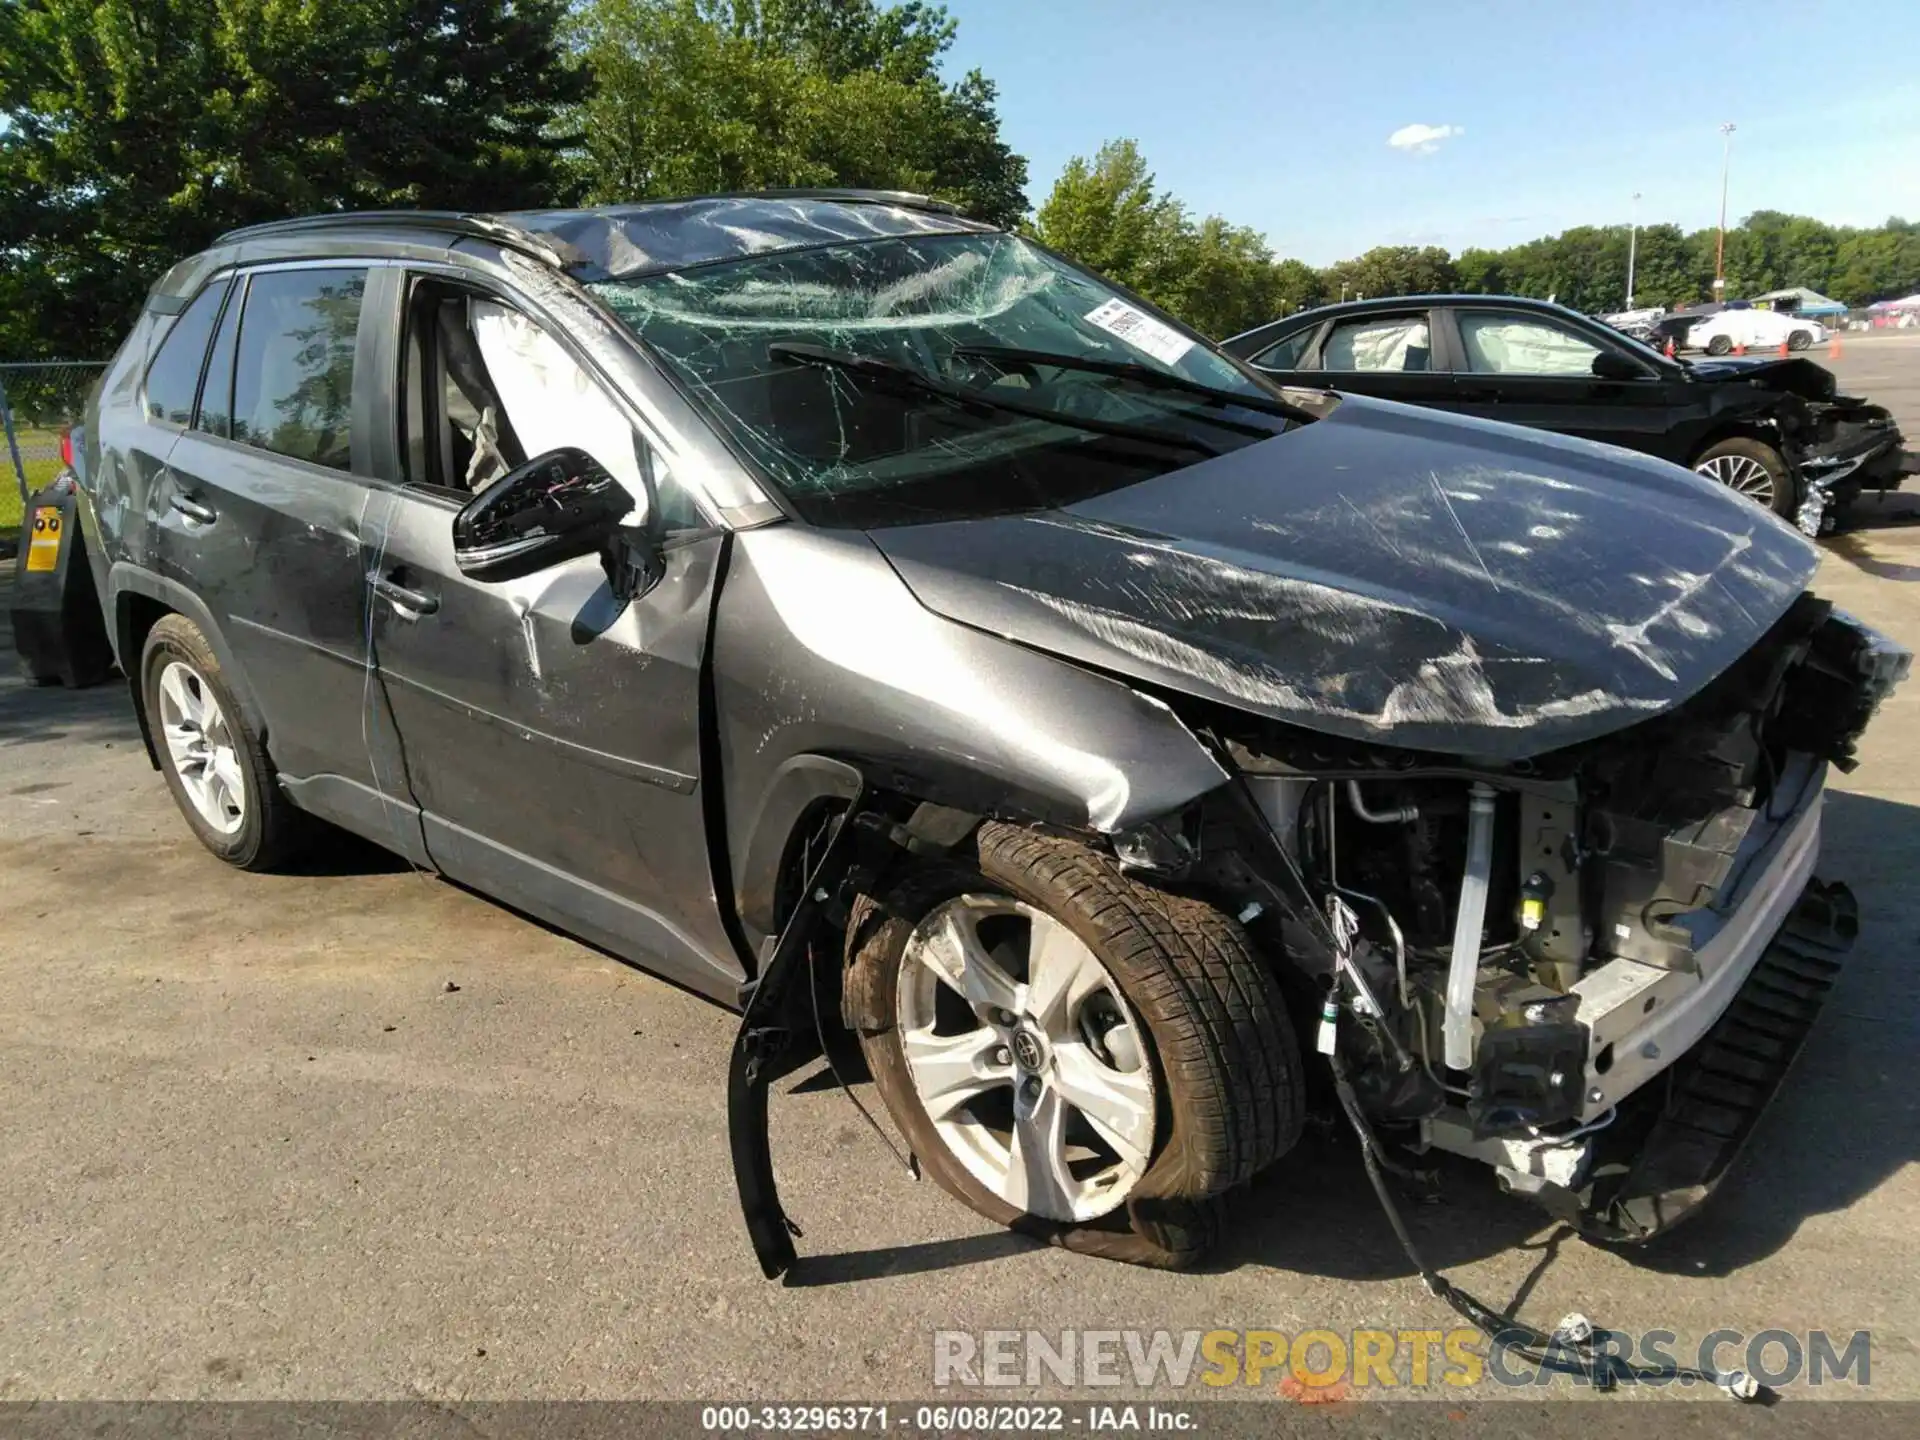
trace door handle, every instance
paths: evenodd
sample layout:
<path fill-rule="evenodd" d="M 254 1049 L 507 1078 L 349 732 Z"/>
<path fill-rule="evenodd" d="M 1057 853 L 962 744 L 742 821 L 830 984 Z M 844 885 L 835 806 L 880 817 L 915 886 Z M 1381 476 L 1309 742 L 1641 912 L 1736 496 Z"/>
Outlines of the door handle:
<path fill-rule="evenodd" d="M 438 610 L 438 596 L 404 586 L 389 576 L 376 573 L 369 573 L 368 580 L 371 589 L 387 601 L 401 619 L 414 620 Z"/>
<path fill-rule="evenodd" d="M 217 512 L 198 500 L 188 495 L 176 493 L 169 497 L 170 507 L 189 521 L 201 525 L 212 525 L 217 519 Z"/>

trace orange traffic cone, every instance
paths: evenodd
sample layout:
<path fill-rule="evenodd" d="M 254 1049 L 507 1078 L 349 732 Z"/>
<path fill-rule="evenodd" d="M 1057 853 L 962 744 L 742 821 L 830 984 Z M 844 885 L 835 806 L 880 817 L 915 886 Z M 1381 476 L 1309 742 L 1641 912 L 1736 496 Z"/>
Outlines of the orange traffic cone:
<path fill-rule="evenodd" d="M 1828 353 L 1830 359 L 1840 358 L 1842 354 L 1842 345 L 1839 332 L 1836 330 L 1830 333 L 1830 343 Z"/>
<path fill-rule="evenodd" d="M 1732 349 L 1732 354 L 1743 357 L 1746 353 L 1746 349 L 1743 343 L 1736 342 Z"/>
<path fill-rule="evenodd" d="M 1675 341 L 1671 335 L 1666 339 L 1665 350 L 1665 355 L 1669 358 L 1674 358 L 1676 352 Z"/>
<path fill-rule="evenodd" d="M 1789 357 L 1790 349 L 1789 344 L 1784 340 L 1779 347 L 1779 355 L 1783 358 Z"/>

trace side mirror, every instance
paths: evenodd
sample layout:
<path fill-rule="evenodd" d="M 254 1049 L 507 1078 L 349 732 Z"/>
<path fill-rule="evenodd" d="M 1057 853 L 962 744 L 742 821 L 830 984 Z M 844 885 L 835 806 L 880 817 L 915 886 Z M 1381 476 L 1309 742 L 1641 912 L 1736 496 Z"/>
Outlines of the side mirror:
<path fill-rule="evenodd" d="M 1591 367 L 1593 375 L 1597 378 L 1613 381 L 1631 381 L 1645 378 L 1645 370 L 1631 359 L 1616 352 L 1603 350 L 1596 355 Z"/>
<path fill-rule="evenodd" d="M 541 454 L 503 476 L 462 509 L 453 522 L 454 560 L 464 576 L 493 584 L 516 579 L 562 562 L 601 551 L 612 541 L 635 504 L 624 486 L 583 449 L 566 447 Z"/>

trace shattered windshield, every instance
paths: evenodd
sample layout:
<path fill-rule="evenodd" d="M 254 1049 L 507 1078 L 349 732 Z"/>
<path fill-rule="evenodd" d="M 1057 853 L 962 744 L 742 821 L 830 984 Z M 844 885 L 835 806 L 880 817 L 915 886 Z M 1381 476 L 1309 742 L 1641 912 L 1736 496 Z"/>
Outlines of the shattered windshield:
<path fill-rule="evenodd" d="M 590 287 L 663 359 L 803 518 L 821 525 L 867 525 L 1051 507 L 1126 485 L 1282 433 L 1291 423 L 1287 404 L 1193 334 L 1149 313 L 1093 278 L 1009 233 L 970 233 L 852 242 L 747 258 Z"/>

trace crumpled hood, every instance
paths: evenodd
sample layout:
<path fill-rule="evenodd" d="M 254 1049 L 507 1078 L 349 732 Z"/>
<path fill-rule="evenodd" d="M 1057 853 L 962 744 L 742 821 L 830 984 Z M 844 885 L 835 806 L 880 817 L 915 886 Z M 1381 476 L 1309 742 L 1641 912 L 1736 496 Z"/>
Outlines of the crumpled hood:
<path fill-rule="evenodd" d="M 869 534 L 924 605 L 946 617 L 1100 669 L 1331 734 L 1495 761 L 1520 759 L 1625 727 L 1684 701 L 1753 645 L 1804 588 L 1818 561 L 1814 547 L 1767 512 L 1680 467 L 1589 442 L 1349 395 L 1318 423 L 1076 505 L 1042 513 L 875 529 Z"/>
<path fill-rule="evenodd" d="M 1812 402 L 1829 402 L 1837 397 L 1837 381 L 1831 371 L 1808 359 L 1791 355 L 1785 357 L 1758 355 L 1691 358 L 1685 362 L 1690 378 L 1697 382 L 1724 384 L 1757 383 L 1770 390 L 1792 394 Z"/>

